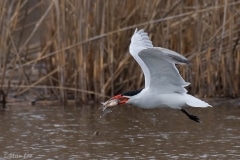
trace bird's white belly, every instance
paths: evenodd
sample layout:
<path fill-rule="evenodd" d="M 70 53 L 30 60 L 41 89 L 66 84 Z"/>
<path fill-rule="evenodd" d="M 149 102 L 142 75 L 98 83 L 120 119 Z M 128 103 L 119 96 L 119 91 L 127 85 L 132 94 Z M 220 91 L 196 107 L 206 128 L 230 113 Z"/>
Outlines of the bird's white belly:
<path fill-rule="evenodd" d="M 154 95 L 148 94 L 146 94 L 143 96 L 140 95 L 135 97 L 135 98 L 129 100 L 127 103 L 138 107 L 147 109 L 156 108 L 164 108 L 169 107 L 173 109 L 180 109 L 187 104 L 185 102 L 185 98 L 184 94 L 174 93 L 170 93 L 168 94 L 161 94 L 157 95 L 153 94 Z"/>

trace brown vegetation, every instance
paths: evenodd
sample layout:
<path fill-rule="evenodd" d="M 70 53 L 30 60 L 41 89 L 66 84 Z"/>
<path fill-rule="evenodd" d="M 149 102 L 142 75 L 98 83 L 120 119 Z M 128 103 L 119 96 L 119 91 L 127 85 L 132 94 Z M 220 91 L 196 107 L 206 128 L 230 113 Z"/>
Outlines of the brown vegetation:
<path fill-rule="evenodd" d="M 82 101 L 94 100 L 99 101 L 107 97 L 125 90 L 143 88 L 144 78 L 139 66 L 128 53 L 128 47 L 130 43 L 130 38 L 136 27 L 145 29 L 149 34 L 155 46 L 160 46 L 174 50 L 186 56 L 192 62 L 187 66 L 180 67 L 180 71 L 184 78 L 191 83 L 189 90 L 192 94 L 202 97 L 240 97 L 240 0 L 228 0 L 201 1 L 187 0 L 183 1 L 147 0 L 75 0 L 53 1 L 21 0 L 15 1 L 1 0 L 0 5 L 0 76 L 0 89 L 12 95 L 19 96 L 26 95 L 34 97 L 44 97 L 53 95 L 64 102 L 69 98 L 73 98 Z"/>

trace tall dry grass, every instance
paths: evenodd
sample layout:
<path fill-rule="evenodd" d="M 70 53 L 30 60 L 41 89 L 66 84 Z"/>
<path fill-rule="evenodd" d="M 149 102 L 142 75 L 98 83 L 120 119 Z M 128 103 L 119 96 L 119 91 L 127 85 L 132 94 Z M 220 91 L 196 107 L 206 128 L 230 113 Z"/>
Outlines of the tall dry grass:
<path fill-rule="evenodd" d="M 172 49 L 190 58 L 191 64 L 185 67 L 180 66 L 180 71 L 185 79 L 193 84 L 188 88 L 191 93 L 203 97 L 240 97 L 240 0 L 225 0 L 203 1 L 187 0 L 183 1 L 143 0 L 77 0 L 53 1 L 23 0 L 14 1 L 2 0 L 0 4 L 0 57 L 0 88 L 11 96 L 22 96 L 27 95 L 28 99 L 39 97 L 55 97 L 65 103 L 70 98 L 84 102 L 91 100 L 100 101 L 114 94 L 125 90 L 142 88 L 144 84 L 144 78 L 139 66 L 129 54 L 128 49 L 131 35 L 136 27 L 145 29 L 149 33 L 154 45 Z"/>

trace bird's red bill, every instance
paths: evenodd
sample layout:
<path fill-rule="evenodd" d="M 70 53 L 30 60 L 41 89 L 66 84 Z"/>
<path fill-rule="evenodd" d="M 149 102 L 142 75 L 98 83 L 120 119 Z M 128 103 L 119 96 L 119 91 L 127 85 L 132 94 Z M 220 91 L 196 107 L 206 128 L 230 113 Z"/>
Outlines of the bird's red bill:
<path fill-rule="evenodd" d="M 118 95 L 117 95 L 111 98 L 112 99 L 116 99 L 120 102 L 117 103 L 120 105 L 120 104 L 124 104 L 130 99 L 127 97 L 125 97 L 120 94 Z"/>

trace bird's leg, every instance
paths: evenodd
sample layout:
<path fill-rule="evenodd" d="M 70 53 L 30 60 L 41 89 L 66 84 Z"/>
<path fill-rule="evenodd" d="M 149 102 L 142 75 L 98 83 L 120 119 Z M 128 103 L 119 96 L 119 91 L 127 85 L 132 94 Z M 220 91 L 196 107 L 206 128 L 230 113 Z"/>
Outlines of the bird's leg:
<path fill-rule="evenodd" d="M 200 123 L 200 120 L 197 116 L 189 114 L 186 110 L 182 109 L 180 110 L 185 114 L 192 120 L 196 122 Z"/>

